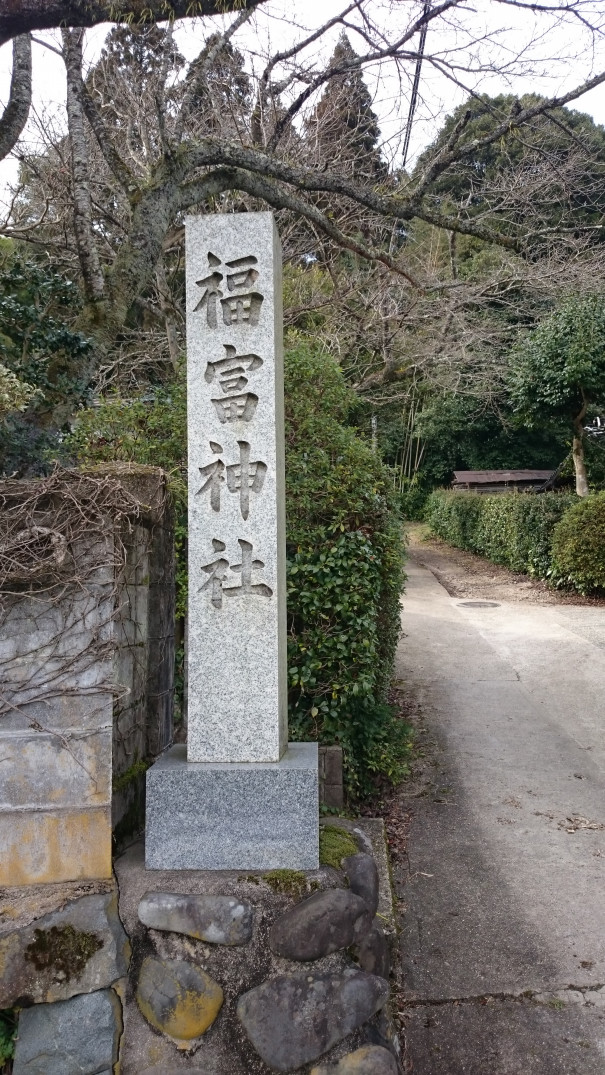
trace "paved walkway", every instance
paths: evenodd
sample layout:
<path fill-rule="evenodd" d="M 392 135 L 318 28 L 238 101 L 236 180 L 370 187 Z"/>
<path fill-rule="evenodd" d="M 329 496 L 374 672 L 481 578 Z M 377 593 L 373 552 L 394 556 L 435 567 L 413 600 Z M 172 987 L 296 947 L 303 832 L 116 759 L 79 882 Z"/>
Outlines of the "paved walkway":
<path fill-rule="evenodd" d="M 416 1075 L 605 1075 L 605 607 L 501 604 L 496 607 L 474 607 L 448 594 L 427 569 L 410 564 L 397 671 L 419 698 L 434 747 L 425 794 L 410 800 L 413 818 L 409 842 L 409 872 L 400 891 L 406 906 L 402 943 L 407 1010 L 408 1070 Z"/>

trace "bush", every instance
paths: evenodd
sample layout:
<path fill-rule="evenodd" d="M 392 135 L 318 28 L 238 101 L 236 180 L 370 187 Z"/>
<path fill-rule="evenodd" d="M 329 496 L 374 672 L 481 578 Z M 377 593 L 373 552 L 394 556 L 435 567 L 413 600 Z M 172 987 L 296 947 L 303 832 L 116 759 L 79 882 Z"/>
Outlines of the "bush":
<path fill-rule="evenodd" d="M 557 524 L 553 533 L 552 551 L 553 555 L 553 579 L 559 585 L 571 585 L 583 595 L 595 590 L 605 590 L 605 491 L 583 499 L 569 510 Z"/>
<path fill-rule="evenodd" d="M 432 531 L 448 543 L 485 557 L 514 571 L 545 578 L 552 575 L 552 544 L 554 527 L 571 506 L 578 503 L 575 494 L 546 493 L 537 495 L 525 493 L 515 494 L 483 495 L 438 490 L 430 496 L 427 506 L 426 517 Z"/>
<path fill-rule="evenodd" d="M 286 474 L 287 500 L 290 726 L 293 737 L 343 745 L 347 786 L 350 799 L 371 793 L 379 776 L 393 783 L 403 776 L 409 747 L 409 730 L 385 703 L 399 631 L 399 606 L 403 577 L 403 538 L 389 474 L 371 449 L 345 422 L 358 400 L 346 386 L 339 366 L 330 358 L 301 345 L 286 355 Z"/>
<path fill-rule="evenodd" d="M 378 778 L 394 782 L 402 777 L 409 748 L 409 730 L 385 703 L 399 629 L 399 601 L 404 575 L 402 533 L 388 472 L 363 440 L 345 423 L 358 398 L 346 387 L 338 364 L 302 345 L 286 354 L 286 443 L 289 707 L 291 738 L 343 745 L 348 792 L 352 799 L 372 791 Z M 177 559 L 178 607 L 184 615 L 186 591 L 186 499 L 184 481 L 186 450 L 186 403 L 184 386 L 177 384 L 147 397 L 126 401 L 116 397 L 82 413 L 76 430 L 69 440 L 69 451 L 83 463 L 124 460 L 160 465 L 172 473 L 177 497 Z"/>

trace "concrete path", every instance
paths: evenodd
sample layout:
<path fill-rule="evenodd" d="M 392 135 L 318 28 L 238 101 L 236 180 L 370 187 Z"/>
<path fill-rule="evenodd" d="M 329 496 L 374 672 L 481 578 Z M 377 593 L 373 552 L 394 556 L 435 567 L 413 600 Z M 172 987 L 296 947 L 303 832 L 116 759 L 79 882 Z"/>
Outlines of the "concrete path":
<path fill-rule="evenodd" d="M 432 774 L 420 796 L 409 800 L 412 813 L 408 868 L 400 893 L 405 906 L 402 942 L 408 1050 L 407 1071 L 426 1075 L 605 1075 L 605 607 L 504 604 L 475 608 L 448 594 L 428 570 L 411 563 L 403 617 L 404 636 L 399 646 L 398 673 L 419 699 L 433 745 L 427 771 Z"/>

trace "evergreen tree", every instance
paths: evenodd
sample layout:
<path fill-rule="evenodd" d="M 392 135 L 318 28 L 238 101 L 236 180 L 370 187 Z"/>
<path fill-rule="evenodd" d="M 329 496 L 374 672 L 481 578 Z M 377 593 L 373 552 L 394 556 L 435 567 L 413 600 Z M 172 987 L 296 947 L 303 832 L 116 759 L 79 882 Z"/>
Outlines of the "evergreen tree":
<path fill-rule="evenodd" d="M 344 31 L 340 37 L 329 65 L 335 73 L 328 83 L 325 91 L 306 124 L 306 141 L 319 166 L 328 164 L 332 169 L 358 181 L 376 183 L 386 178 L 387 169 L 379 148 L 380 131 L 377 118 L 372 108 L 372 99 L 359 68 L 355 63 L 358 58 Z"/>

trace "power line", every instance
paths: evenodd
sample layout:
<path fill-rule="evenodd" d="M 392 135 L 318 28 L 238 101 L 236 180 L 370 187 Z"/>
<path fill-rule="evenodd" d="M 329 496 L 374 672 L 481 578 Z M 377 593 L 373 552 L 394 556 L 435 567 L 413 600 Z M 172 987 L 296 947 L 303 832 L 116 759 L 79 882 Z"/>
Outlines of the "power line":
<path fill-rule="evenodd" d="M 430 0 L 425 0 L 423 14 L 423 23 L 420 34 L 420 38 L 411 97 L 405 135 L 404 140 L 402 165 L 405 167 L 408 155 L 414 114 L 416 108 L 422 63 L 424 55 L 430 10 Z"/>

